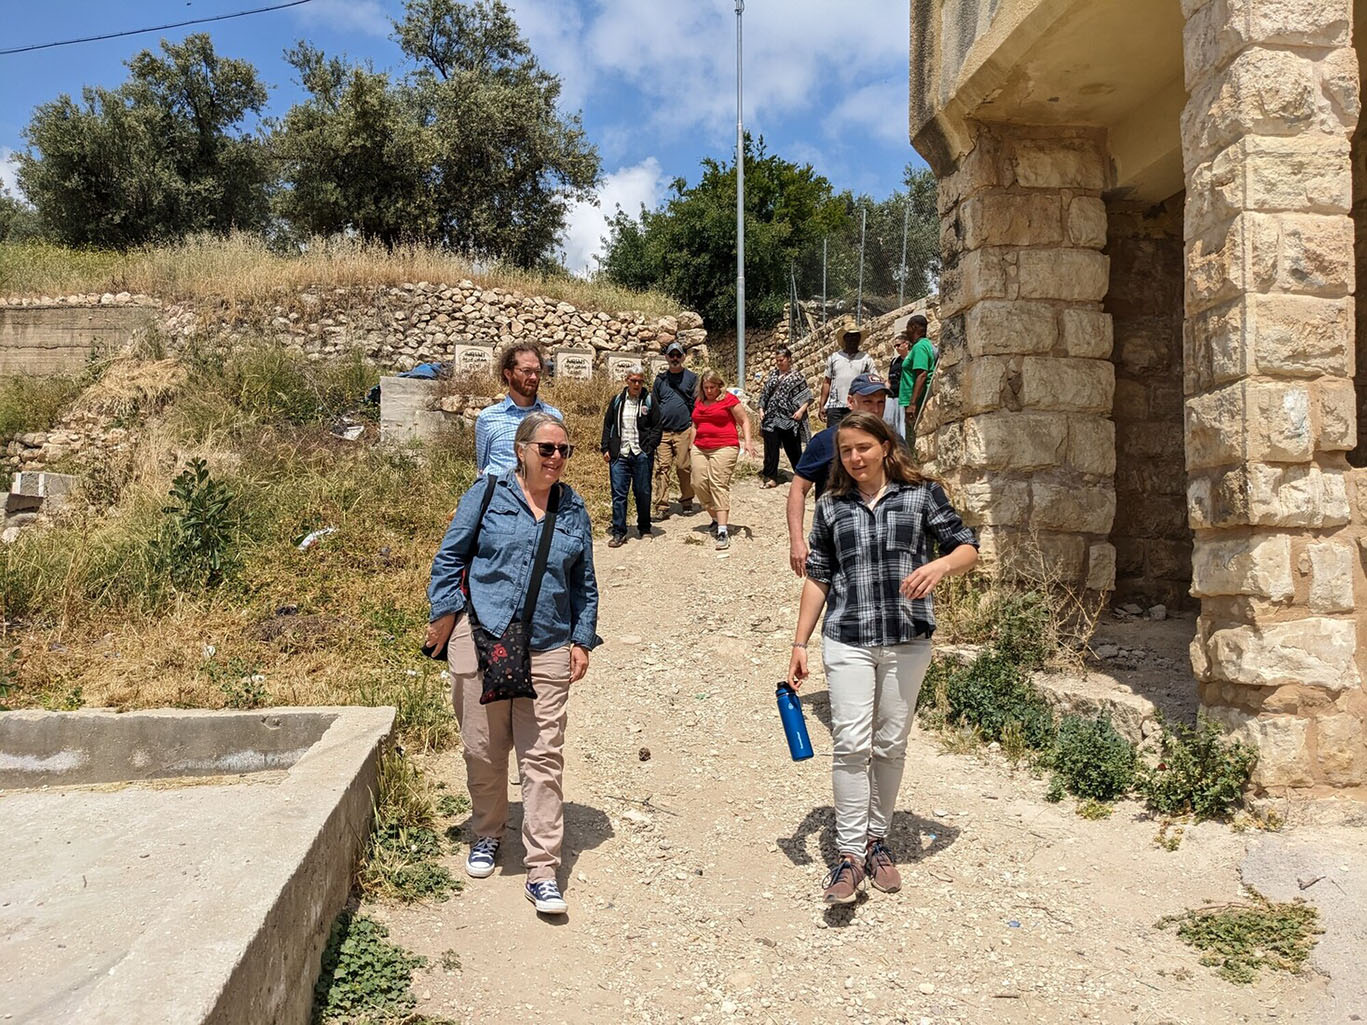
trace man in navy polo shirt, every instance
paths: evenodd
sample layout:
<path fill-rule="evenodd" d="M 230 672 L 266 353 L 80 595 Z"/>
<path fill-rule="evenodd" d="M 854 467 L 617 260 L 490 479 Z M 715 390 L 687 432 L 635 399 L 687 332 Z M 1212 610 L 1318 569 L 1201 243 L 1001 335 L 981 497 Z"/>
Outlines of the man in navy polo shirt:
<path fill-rule="evenodd" d="M 806 494 L 814 487 L 818 499 L 827 483 L 832 463 L 836 456 L 836 440 L 837 423 L 813 436 L 794 470 L 786 505 L 787 520 L 790 539 L 790 565 L 800 578 L 804 575 L 808 548 L 804 524 Z M 887 383 L 876 374 L 866 373 L 856 376 L 849 387 L 848 404 L 849 412 L 865 412 L 882 418 L 888 396 L 893 394 Z"/>

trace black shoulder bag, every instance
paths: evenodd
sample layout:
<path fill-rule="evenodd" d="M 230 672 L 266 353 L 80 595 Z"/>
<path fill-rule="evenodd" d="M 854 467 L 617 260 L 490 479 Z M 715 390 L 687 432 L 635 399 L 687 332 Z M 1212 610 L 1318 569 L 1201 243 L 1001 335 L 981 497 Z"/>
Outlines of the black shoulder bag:
<path fill-rule="evenodd" d="M 481 704 L 516 698 L 535 698 L 535 692 L 532 684 L 530 640 L 531 624 L 548 558 L 558 507 L 561 489 L 557 483 L 551 491 L 543 523 L 543 530 L 530 575 L 527 594 L 521 619 L 511 621 L 501 635 L 494 635 L 479 624 L 472 603 L 467 602 L 472 635 L 483 677 Z"/>

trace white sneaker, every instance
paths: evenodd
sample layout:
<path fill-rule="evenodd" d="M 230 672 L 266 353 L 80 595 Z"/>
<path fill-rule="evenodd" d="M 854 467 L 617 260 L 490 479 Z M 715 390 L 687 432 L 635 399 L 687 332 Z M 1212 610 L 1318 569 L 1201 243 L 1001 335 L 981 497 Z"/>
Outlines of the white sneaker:
<path fill-rule="evenodd" d="M 477 837 L 475 842 L 472 846 L 466 862 L 466 870 L 468 875 L 474 878 L 486 878 L 492 875 L 495 870 L 496 857 L 501 843 L 500 838 L 491 836 Z"/>

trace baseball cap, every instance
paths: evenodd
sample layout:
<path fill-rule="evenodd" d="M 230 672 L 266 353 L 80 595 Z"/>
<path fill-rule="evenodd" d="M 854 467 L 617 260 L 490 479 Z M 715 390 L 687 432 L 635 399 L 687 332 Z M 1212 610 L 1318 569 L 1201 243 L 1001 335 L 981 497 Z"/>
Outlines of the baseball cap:
<path fill-rule="evenodd" d="M 891 390 L 887 383 L 879 376 L 875 374 L 864 373 L 855 377 L 849 389 L 852 394 L 865 395 L 874 395 L 880 392 L 891 394 Z"/>
<path fill-rule="evenodd" d="M 665 351 L 666 355 L 674 353 L 684 354 L 684 348 L 677 342 L 672 342 L 666 347 Z"/>

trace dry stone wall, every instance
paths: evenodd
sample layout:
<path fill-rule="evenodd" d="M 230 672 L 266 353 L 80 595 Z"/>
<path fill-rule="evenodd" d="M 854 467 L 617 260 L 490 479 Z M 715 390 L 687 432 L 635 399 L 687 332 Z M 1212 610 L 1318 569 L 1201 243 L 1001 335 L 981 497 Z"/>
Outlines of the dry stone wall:
<path fill-rule="evenodd" d="M 465 370 L 479 370 L 505 345 L 526 338 L 540 343 L 549 355 L 561 355 L 565 366 L 587 359 L 593 373 L 608 372 L 620 354 L 648 361 L 669 341 L 677 340 L 691 352 L 694 363 L 707 360 L 706 335 L 700 315 L 688 311 L 653 317 L 640 312 L 590 311 L 559 300 L 498 288 L 483 288 L 467 280 L 451 284 L 420 282 L 394 287 L 316 289 L 280 296 L 276 302 L 236 309 L 220 303 L 163 303 L 154 298 L 129 293 L 0 299 L 0 306 L 25 309 L 126 306 L 152 307 L 154 324 L 174 349 L 192 342 L 227 348 L 262 336 L 286 342 L 312 359 L 325 359 L 358 349 L 384 369 L 404 371 L 424 361 L 453 362 Z"/>

